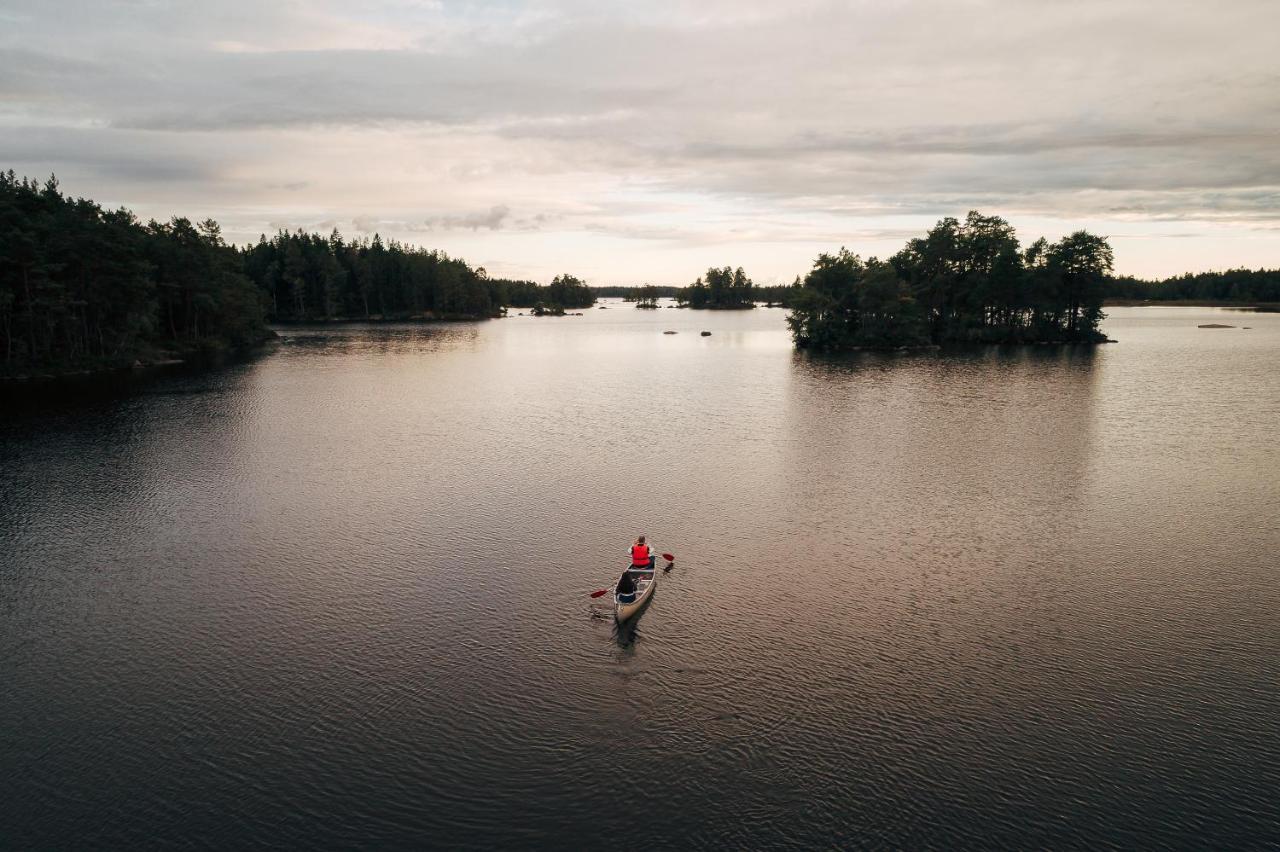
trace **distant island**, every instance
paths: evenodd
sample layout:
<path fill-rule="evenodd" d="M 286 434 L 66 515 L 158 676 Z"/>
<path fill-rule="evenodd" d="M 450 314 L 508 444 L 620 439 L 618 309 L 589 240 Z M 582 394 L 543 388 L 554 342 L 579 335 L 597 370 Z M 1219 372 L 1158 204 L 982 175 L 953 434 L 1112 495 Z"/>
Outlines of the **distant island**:
<path fill-rule="evenodd" d="M 1012 225 L 1000 218 L 974 212 L 962 222 L 950 217 L 942 219 L 924 237 L 913 239 L 889 260 L 863 259 L 842 247 L 836 254 L 821 254 L 791 300 L 788 322 L 796 348 L 822 350 L 907 347 L 961 343 L 1011 343 L 1106 342 L 1098 326 L 1103 316 L 1102 303 L 1114 259 L 1108 240 L 1080 230 L 1051 245 L 1043 237 L 1022 251 Z"/>
<path fill-rule="evenodd" d="M 504 307 L 517 307 L 532 308 L 531 313 L 536 316 L 564 316 L 567 309 L 591 307 L 597 299 L 591 288 L 575 276 L 566 273 L 555 277 L 550 285 L 542 286 L 530 281 L 493 280 L 501 303 Z"/>
<path fill-rule="evenodd" d="M 693 309 L 754 309 L 756 293 L 752 280 L 746 276 L 741 266 L 734 270 L 728 266 L 721 268 L 710 268 L 691 285 L 678 291 L 676 297 L 678 303 Z"/>
<path fill-rule="evenodd" d="M 658 308 L 658 301 L 659 297 L 657 288 L 651 285 L 641 285 L 634 298 L 636 309 L 645 309 L 652 310 Z"/>
<path fill-rule="evenodd" d="M 590 287 L 597 298 L 621 298 L 629 302 L 636 302 L 647 296 L 655 300 L 663 298 L 675 299 L 683 307 L 690 307 L 688 300 L 681 297 L 688 295 L 690 287 L 645 284 L 638 286 L 610 285 Z M 798 290 L 800 281 L 798 277 L 792 285 L 764 285 L 752 284 L 751 293 L 753 304 L 760 304 L 785 306 L 790 295 Z"/>

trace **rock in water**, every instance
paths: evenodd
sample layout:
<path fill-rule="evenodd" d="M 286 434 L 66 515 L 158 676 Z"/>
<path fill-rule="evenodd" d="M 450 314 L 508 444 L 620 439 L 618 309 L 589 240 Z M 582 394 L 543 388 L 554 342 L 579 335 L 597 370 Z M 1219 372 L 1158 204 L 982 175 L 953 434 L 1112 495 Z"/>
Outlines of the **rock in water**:
<path fill-rule="evenodd" d="M 704 337 L 710 336 L 713 334 L 709 331 L 705 331 L 705 330 L 700 333 L 700 335 Z"/>
<path fill-rule="evenodd" d="M 1218 329 L 1233 328 L 1236 326 L 1221 324 L 1211 323 L 1209 324 L 1202 324 L 1198 326 L 1198 328 L 1207 329 Z"/>
<path fill-rule="evenodd" d="M 665 335 L 673 335 L 677 333 L 676 331 L 672 330 L 667 330 L 662 333 Z"/>

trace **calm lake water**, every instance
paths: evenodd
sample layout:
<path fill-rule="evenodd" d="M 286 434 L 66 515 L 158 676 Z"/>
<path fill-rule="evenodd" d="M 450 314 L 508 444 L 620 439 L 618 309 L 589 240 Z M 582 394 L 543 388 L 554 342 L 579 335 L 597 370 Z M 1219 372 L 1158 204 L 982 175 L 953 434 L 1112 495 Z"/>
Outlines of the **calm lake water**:
<path fill-rule="evenodd" d="M 1103 328 L 1120 343 L 1092 349 L 1040 347 L 822 358 L 792 352 L 781 312 L 638 311 L 613 300 L 576 318 L 513 317 L 479 324 L 284 329 L 281 348 L 251 364 L 156 383 L 127 398 L 0 418 L 0 847 L 539 846 L 591 848 L 1268 846 L 1280 838 L 1280 316 L 1193 308 L 1112 308 Z M 616 630 L 609 605 L 587 595 L 614 582 L 639 532 L 678 558 L 634 628 Z M 1197 329 L 1208 321 L 1252 328 Z"/>

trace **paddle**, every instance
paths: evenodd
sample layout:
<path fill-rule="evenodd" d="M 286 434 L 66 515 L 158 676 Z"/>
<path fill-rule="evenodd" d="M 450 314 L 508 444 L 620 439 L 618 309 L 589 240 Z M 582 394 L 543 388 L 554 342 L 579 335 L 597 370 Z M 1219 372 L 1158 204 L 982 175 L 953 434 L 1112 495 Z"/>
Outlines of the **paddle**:
<path fill-rule="evenodd" d="M 591 592 L 589 596 L 592 598 L 598 598 L 604 595 L 610 591 L 607 587 L 606 589 L 601 589 Z M 668 562 L 673 563 L 675 558 L 674 555 L 668 553 L 664 553 L 660 555 Z"/>

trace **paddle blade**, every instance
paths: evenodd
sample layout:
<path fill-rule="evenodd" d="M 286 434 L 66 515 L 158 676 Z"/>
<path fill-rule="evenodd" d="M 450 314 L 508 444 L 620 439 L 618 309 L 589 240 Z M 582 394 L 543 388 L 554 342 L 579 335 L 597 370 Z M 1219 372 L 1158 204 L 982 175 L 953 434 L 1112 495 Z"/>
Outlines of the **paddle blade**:
<path fill-rule="evenodd" d="M 674 562 L 675 557 L 671 554 L 667 553 L 662 553 L 662 558 L 669 562 Z"/>
<path fill-rule="evenodd" d="M 608 589 L 601 589 L 591 593 L 590 596 L 592 598 L 598 598 L 604 595 L 608 592 Z"/>

